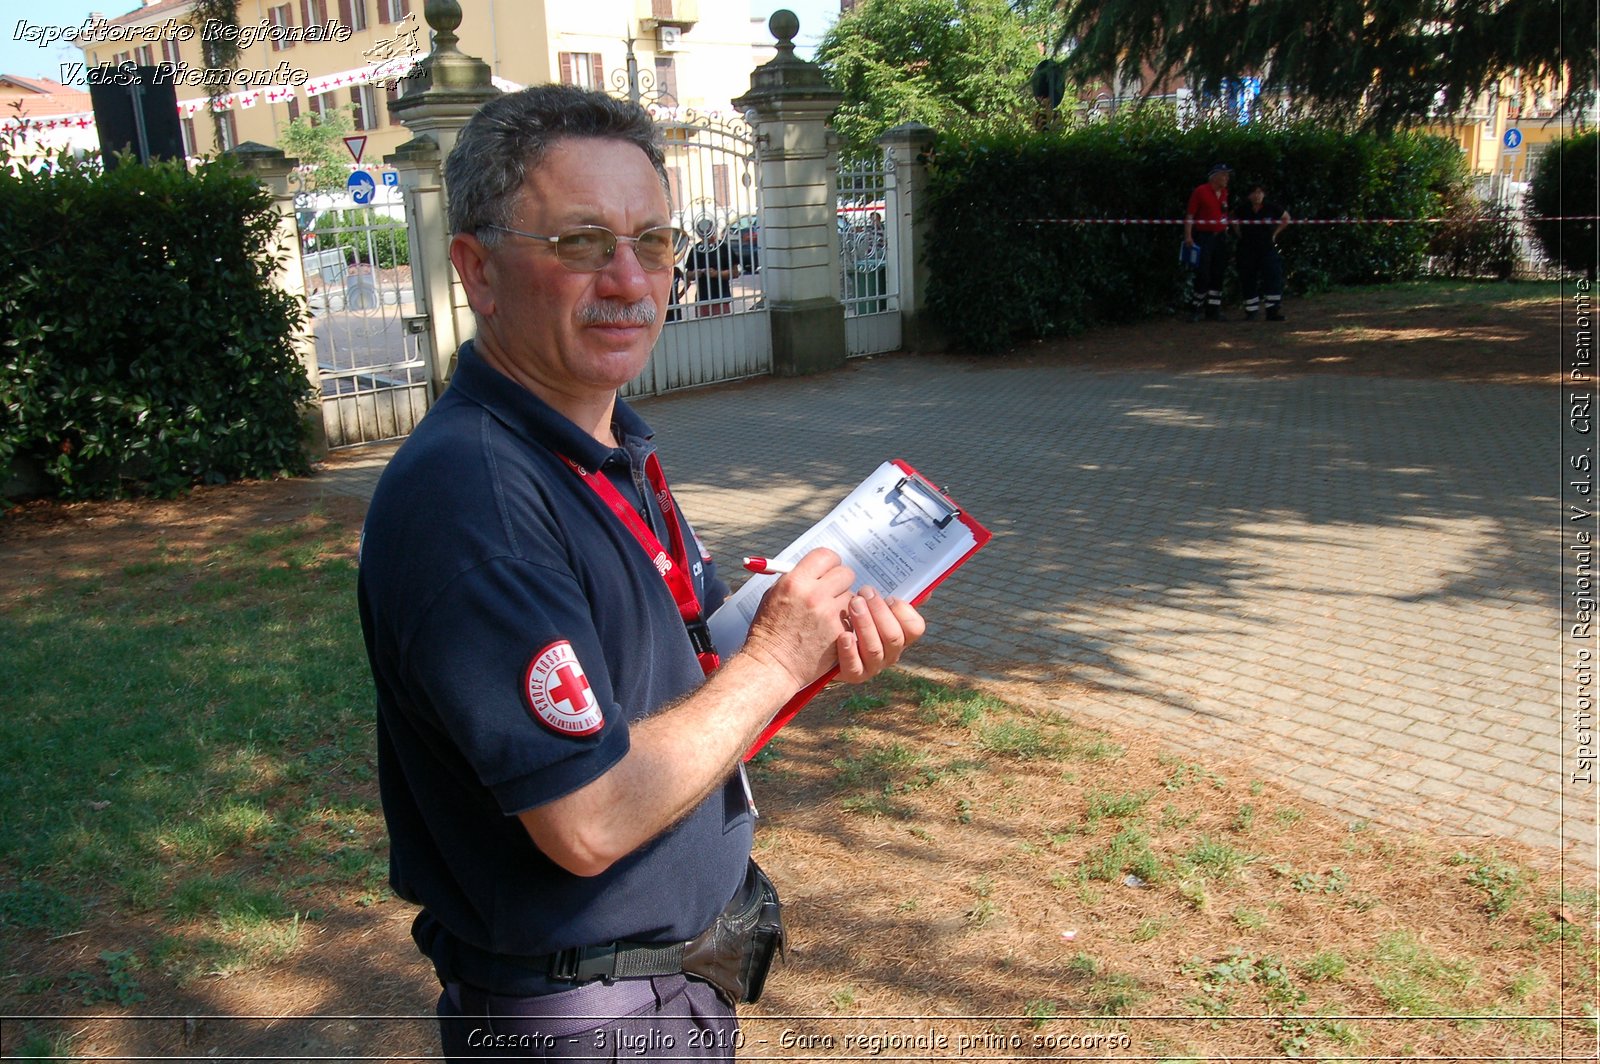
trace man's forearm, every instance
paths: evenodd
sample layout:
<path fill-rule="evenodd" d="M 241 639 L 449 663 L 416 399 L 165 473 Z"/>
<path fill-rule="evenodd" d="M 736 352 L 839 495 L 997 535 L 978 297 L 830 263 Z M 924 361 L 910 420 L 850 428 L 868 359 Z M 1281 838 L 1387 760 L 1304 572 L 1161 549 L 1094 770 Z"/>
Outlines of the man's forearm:
<path fill-rule="evenodd" d="M 799 689 L 788 671 L 749 653 L 732 657 L 694 693 L 633 726 L 629 753 L 602 776 L 574 793 L 520 816 L 541 851 L 577 875 L 596 875 L 682 819 L 725 782 L 764 725 Z"/>

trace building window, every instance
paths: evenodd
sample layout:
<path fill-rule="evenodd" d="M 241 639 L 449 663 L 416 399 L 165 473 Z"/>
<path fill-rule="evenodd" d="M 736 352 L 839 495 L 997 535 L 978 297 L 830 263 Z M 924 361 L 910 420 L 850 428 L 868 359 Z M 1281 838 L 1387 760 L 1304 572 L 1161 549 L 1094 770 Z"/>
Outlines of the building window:
<path fill-rule="evenodd" d="M 145 66 L 155 66 L 154 52 L 152 46 L 147 44 L 139 46 L 136 50 L 136 57 L 138 65 Z"/>
<path fill-rule="evenodd" d="M 359 132 L 375 128 L 380 124 L 375 91 L 371 85 L 361 85 L 350 90 L 353 113 L 353 128 Z"/>
<path fill-rule="evenodd" d="M 132 52 L 118 52 L 113 55 L 112 65 L 119 67 L 127 64 L 131 64 L 133 56 Z"/>
<path fill-rule="evenodd" d="M 290 4 L 285 4 L 268 9 L 269 22 L 275 30 L 287 30 L 293 27 L 293 21 Z M 290 39 L 280 39 L 281 34 L 274 36 L 271 42 L 272 51 L 278 51 L 293 47 L 294 41 Z"/>
<path fill-rule="evenodd" d="M 324 115 L 333 112 L 338 108 L 332 91 L 318 94 L 309 97 L 309 107 L 314 117 L 313 125 Z"/>
<path fill-rule="evenodd" d="M 231 150 L 237 146 L 238 138 L 234 115 L 231 110 L 221 114 L 218 126 L 221 136 L 222 142 L 219 150 L 226 151 Z"/>
<path fill-rule="evenodd" d="M 193 157 L 199 154 L 196 143 L 196 129 L 194 120 L 191 116 L 180 119 L 183 148 L 186 157 Z"/>
<path fill-rule="evenodd" d="M 324 26 L 328 22 L 327 5 L 326 0 L 300 0 L 302 22 L 307 28 Z"/>
<path fill-rule="evenodd" d="M 380 23 L 385 24 L 402 21 L 410 12 L 410 0 L 377 0 L 377 8 Z"/>
<path fill-rule="evenodd" d="M 290 122 L 296 121 L 300 114 L 300 108 L 297 96 L 291 95 L 287 101 L 288 118 Z"/>
<path fill-rule="evenodd" d="M 728 164 L 713 164 L 712 169 L 713 199 L 715 204 L 719 206 L 728 205 L 733 202 L 730 183 L 730 172 Z"/>
<path fill-rule="evenodd" d="M 664 102 L 673 105 L 678 105 L 678 88 L 676 78 L 675 61 L 671 58 L 657 56 L 654 61 L 655 71 L 655 87 L 659 91 Z"/>
<path fill-rule="evenodd" d="M 168 36 L 163 39 L 162 44 L 163 60 L 175 67 L 181 65 L 181 56 L 178 42 L 175 38 Z"/>
<path fill-rule="evenodd" d="M 348 27 L 354 32 L 358 32 L 366 30 L 368 26 L 367 13 L 367 0 L 339 0 L 340 20 L 342 24 Z"/>
<path fill-rule="evenodd" d="M 604 82 L 602 58 L 599 53 L 561 52 L 559 56 L 560 77 L 562 83 L 592 90 L 600 89 Z"/>

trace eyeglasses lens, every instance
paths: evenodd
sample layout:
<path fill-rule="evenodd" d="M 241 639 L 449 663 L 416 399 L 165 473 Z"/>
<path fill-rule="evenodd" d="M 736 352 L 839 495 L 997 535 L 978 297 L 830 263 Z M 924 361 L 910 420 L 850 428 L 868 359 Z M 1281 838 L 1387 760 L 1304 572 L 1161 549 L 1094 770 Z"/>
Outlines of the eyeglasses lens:
<path fill-rule="evenodd" d="M 633 238 L 620 237 L 601 227 L 579 227 L 560 234 L 555 248 L 563 264 L 576 271 L 591 272 L 601 270 L 614 256 L 618 242 L 630 242 L 641 265 L 645 270 L 658 271 L 670 268 L 688 242 L 686 235 L 674 227 L 664 226 L 650 229 Z"/>

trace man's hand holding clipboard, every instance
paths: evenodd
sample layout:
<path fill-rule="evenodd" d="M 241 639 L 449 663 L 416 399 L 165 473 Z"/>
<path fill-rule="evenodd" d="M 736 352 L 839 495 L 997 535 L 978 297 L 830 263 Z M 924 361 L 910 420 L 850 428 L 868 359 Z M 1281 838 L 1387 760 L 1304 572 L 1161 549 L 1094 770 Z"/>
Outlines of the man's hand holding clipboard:
<path fill-rule="evenodd" d="M 743 648 L 758 609 L 783 570 L 804 571 L 812 553 L 822 548 L 855 574 L 853 609 L 869 611 L 860 628 L 864 638 L 876 638 L 879 631 L 893 632 L 909 623 L 918 626 L 909 638 L 920 636 L 921 615 L 895 607 L 897 602 L 919 606 L 939 583 L 989 541 L 992 534 L 903 460 L 886 461 L 820 521 L 780 553 L 762 561 L 767 572 L 751 578 L 708 619 L 714 642 L 725 656 Z M 836 649 L 839 662 L 802 690 L 774 716 L 744 757 L 751 758 L 835 675 L 859 683 L 863 650 L 876 659 L 883 648 L 855 645 L 852 639 L 842 639 Z"/>

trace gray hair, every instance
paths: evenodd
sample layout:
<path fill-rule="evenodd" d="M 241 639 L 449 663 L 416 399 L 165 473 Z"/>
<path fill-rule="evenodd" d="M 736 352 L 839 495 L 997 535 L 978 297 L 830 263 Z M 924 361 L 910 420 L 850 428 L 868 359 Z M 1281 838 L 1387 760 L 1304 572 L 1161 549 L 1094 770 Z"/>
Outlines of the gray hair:
<path fill-rule="evenodd" d="M 462 130 L 444 165 L 450 229 L 454 233 L 477 233 L 486 245 L 495 245 L 502 234 L 486 227 L 512 225 L 515 201 L 529 174 L 536 170 L 553 143 L 567 137 L 615 138 L 636 145 L 645 153 L 666 188 L 667 183 L 663 151 L 652 119 L 639 105 L 575 86 L 548 84 L 498 96 L 483 105 Z"/>

